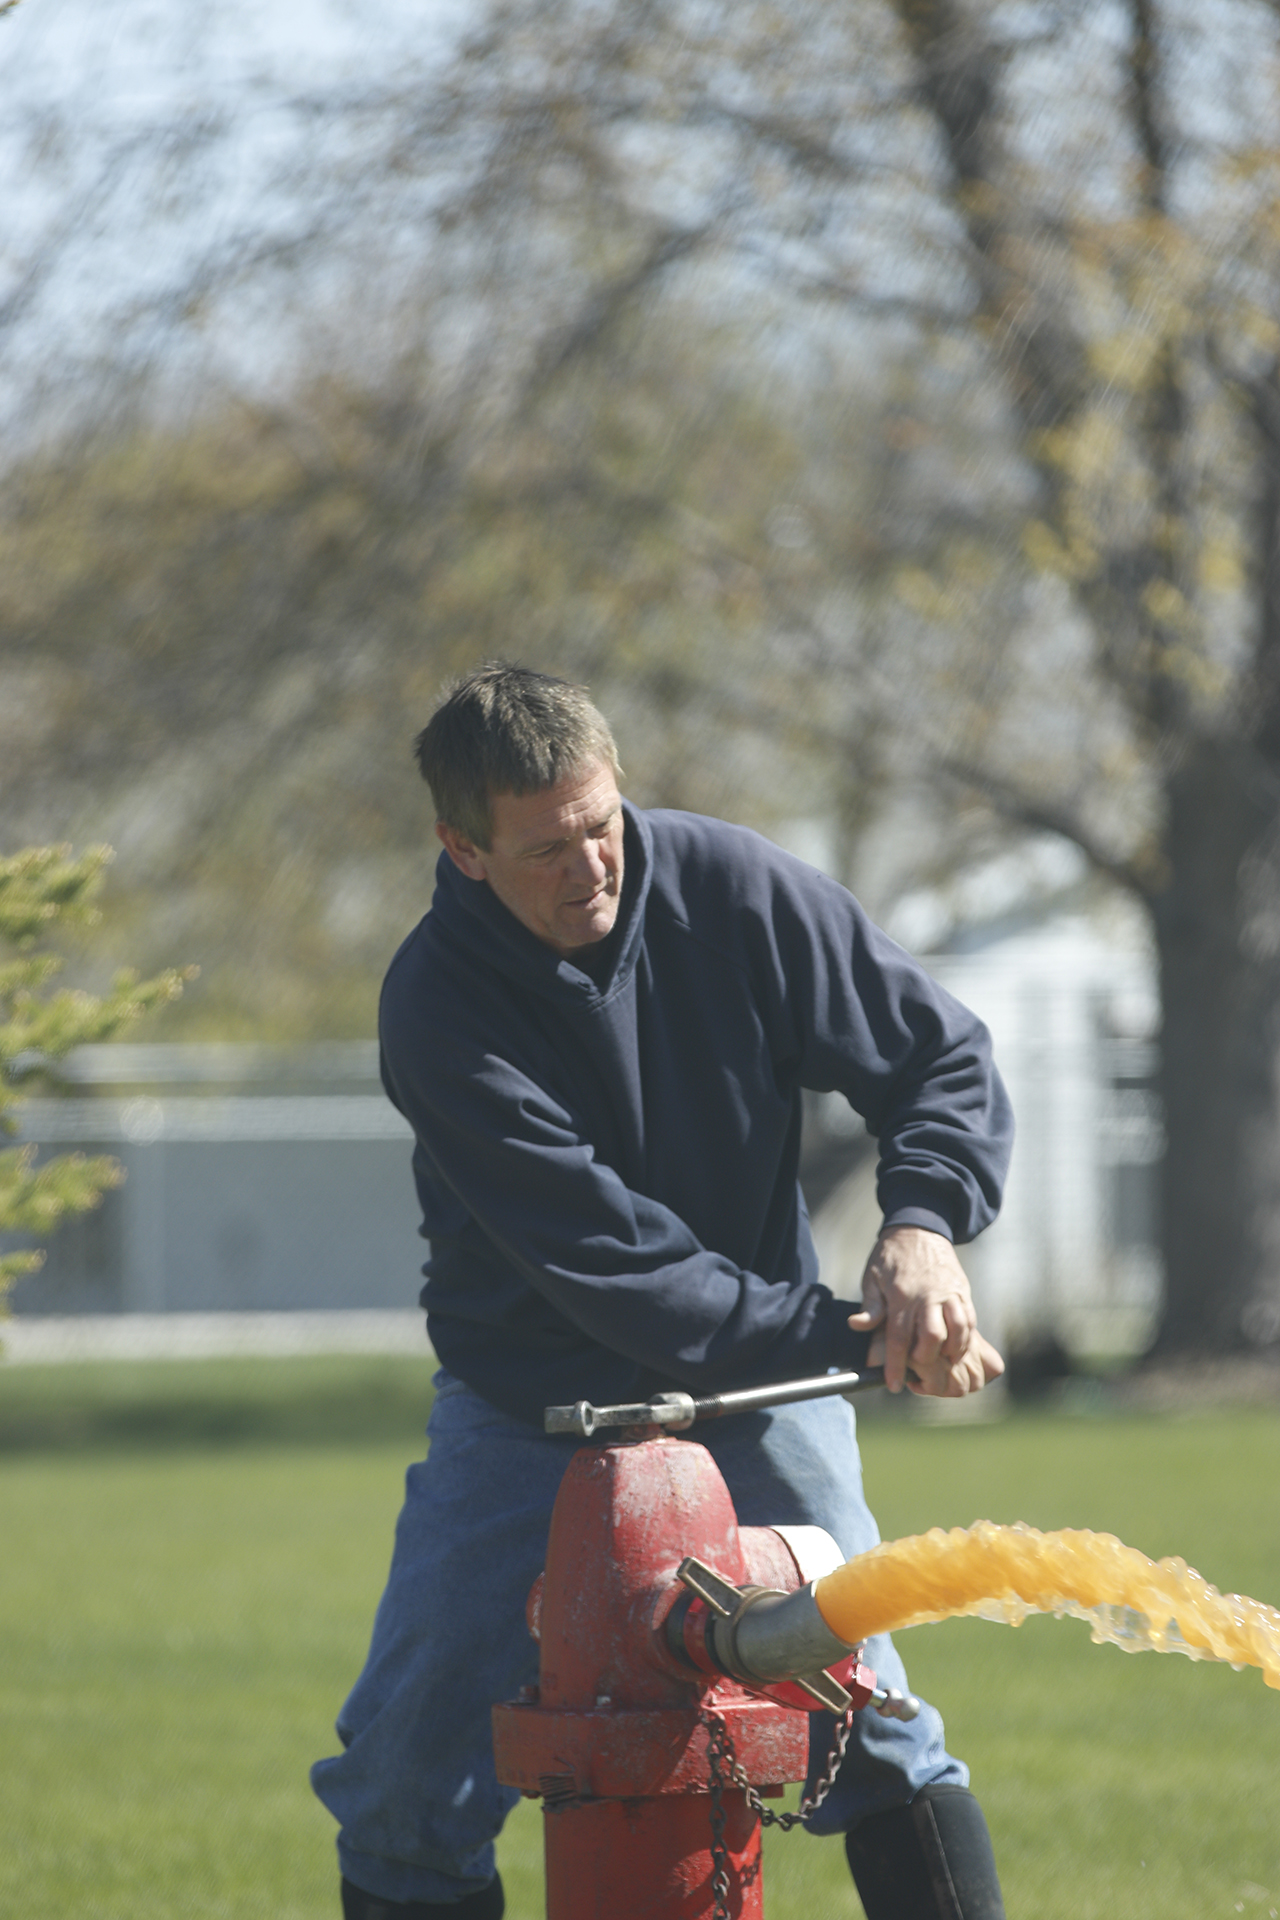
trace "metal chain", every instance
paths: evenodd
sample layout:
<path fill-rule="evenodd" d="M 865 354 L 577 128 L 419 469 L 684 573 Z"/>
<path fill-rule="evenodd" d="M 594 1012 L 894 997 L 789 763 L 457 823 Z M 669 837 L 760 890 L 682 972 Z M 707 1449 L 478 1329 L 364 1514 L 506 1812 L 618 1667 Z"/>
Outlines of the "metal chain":
<path fill-rule="evenodd" d="M 778 1825 L 787 1830 L 806 1819 L 822 1806 L 833 1786 L 846 1752 L 852 1732 L 856 1708 L 850 1707 L 836 1725 L 831 1749 L 823 1772 L 816 1781 L 813 1795 L 802 1796 L 798 1810 L 793 1813 L 773 1814 L 760 1807 L 762 1823 Z M 748 1789 L 749 1805 L 755 1790 Z M 759 1805 L 759 1795 L 754 1798 Z"/>
<path fill-rule="evenodd" d="M 731 1888 L 728 1851 L 724 1838 L 726 1815 L 723 1800 L 725 1786 L 740 1772 L 727 1726 L 722 1715 L 705 1708 L 699 1716 L 707 1727 L 708 1739 L 707 1745 L 709 1769 L 709 1816 L 712 1835 L 711 1850 L 713 1868 L 711 1884 L 714 1899 L 713 1920 L 731 1920 L 729 1898 Z"/>
<path fill-rule="evenodd" d="M 717 1710 L 704 1708 L 701 1716 L 708 1729 L 708 1752 L 710 1781 L 713 1864 L 723 1871 L 727 1895 L 727 1853 L 722 1840 L 725 1819 L 721 1800 L 726 1783 L 743 1791 L 749 1808 L 757 1815 L 763 1826 L 775 1826 L 785 1832 L 801 1824 L 822 1806 L 835 1782 L 851 1736 L 856 1708 L 850 1707 L 837 1725 L 828 1759 L 811 1795 L 803 1795 L 796 1811 L 776 1812 L 766 1807 L 737 1758 L 727 1723 Z M 717 1904 L 714 1920 L 725 1920 Z"/>

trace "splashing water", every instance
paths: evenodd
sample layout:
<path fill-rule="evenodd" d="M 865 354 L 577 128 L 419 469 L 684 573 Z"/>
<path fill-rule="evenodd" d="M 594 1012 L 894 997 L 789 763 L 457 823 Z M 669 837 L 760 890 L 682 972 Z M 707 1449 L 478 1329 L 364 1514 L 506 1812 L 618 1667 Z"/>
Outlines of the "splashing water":
<path fill-rule="evenodd" d="M 1222 1594 L 1179 1557 L 1154 1562 L 1113 1536 L 1079 1529 L 1045 1533 L 1020 1523 L 1008 1527 L 983 1520 L 968 1528 L 940 1529 L 880 1545 L 819 1580 L 813 1590 L 820 1613 L 832 1631 L 851 1645 L 879 1632 L 966 1615 L 1017 1625 L 1032 1612 L 1082 1618 L 1090 1624 L 1095 1643 L 1111 1642 L 1127 1651 L 1153 1650 L 1262 1668 L 1267 1686 L 1280 1689 L 1280 1611 L 1241 1595 Z"/>

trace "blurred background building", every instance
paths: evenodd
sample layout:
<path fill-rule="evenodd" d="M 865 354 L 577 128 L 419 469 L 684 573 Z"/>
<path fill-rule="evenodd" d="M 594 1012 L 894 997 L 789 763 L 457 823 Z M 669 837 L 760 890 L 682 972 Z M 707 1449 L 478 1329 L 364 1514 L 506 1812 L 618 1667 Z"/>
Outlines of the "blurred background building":
<path fill-rule="evenodd" d="M 12 1303 L 17 1314 L 225 1312 L 387 1308 L 413 1305 L 416 1268 L 424 1258 L 408 1165 L 412 1135 L 380 1090 L 376 1043 L 340 1043 L 289 1052 L 248 1045 L 178 1044 L 84 1047 L 68 1063 L 68 1099 L 32 1101 L 24 1111 L 24 1133 L 42 1147 L 113 1154 L 125 1167 L 126 1179 L 100 1206 L 59 1231 L 42 1271 L 19 1284 Z"/>

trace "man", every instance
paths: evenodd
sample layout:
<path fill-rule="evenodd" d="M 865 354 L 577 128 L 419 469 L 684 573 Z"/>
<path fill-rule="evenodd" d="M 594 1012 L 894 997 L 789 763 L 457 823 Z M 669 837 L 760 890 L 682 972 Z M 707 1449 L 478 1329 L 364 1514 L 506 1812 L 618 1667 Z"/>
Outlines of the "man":
<path fill-rule="evenodd" d="M 666 1385 L 707 1392 L 883 1360 L 889 1389 L 955 1396 L 981 1388 L 1003 1365 L 981 1334 L 953 1244 L 980 1232 L 997 1210 L 1013 1125 L 983 1027 L 869 923 L 847 891 L 744 829 L 680 813 L 636 811 L 620 799 L 614 740 L 582 688 L 503 663 L 483 667 L 449 690 L 416 744 L 443 846 L 431 910 L 391 963 L 380 1013 L 384 1085 L 416 1133 L 414 1169 L 430 1251 L 423 1300 L 440 1363 L 428 1461 L 412 1468 L 368 1662 L 338 1721 L 345 1752 L 313 1769 L 315 1790 L 339 1820 L 345 1920 L 499 1920 L 504 1906 L 491 1843 L 516 1796 L 494 1779 L 488 1709 L 536 1678 L 536 1648 L 524 1633 L 523 1599 L 542 1565 L 551 1505 L 575 1442 L 541 1433 L 545 1405 L 635 1401 Z M 809 1830 L 842 1833 L 869 1920 L 998 1920 L 1003 1911 L 984 1819 L 931 1707 L 909 1725 L 861 1712 L 839 1778 Z M 852 1409 L 838 1398 L 728 1420 L 697 1436 L 718 1461 L 743 1524 L 818 1524 L 850 1555 L 878 1538 L 862 1496 Z M 822 1284 L 797 1179 L 801 1089 L 841 1090 L 879 1136 L 883 1230 L 865 1274 L 862 1311 L 849 1315 Z M 867 1658 L 888 1685 L 907 1686 L 888 1638 L 870 1642 Z M 832 1722 L 815 1715 L 813 1768 L 826 1761 Z"/>

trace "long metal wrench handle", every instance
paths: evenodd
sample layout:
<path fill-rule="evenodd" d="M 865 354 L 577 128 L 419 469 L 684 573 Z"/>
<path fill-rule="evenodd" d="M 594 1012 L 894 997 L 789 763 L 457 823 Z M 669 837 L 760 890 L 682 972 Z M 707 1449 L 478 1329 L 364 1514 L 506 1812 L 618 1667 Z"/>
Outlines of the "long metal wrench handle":
<path fill-rule="evenodd" d="M 728 1415 L 839 1394 L 848 1395 L 884 1385 L 884 1367 L 869 1367 L 862 1370 L 832 1373 L 805 1379 L 697 1398 L 683 1391 L 663 1392 L 644 1402 L 597 1408 L 584 1399 L 568 1406 L 551 1407 L 544 1409 L 544 1431 L 549 1434 L 567 1434 L 589 1439 L 597 1430 L 652 1426 L 667 1431 L 684 1431 L 698 1420 L 717 1419 Z"/>

